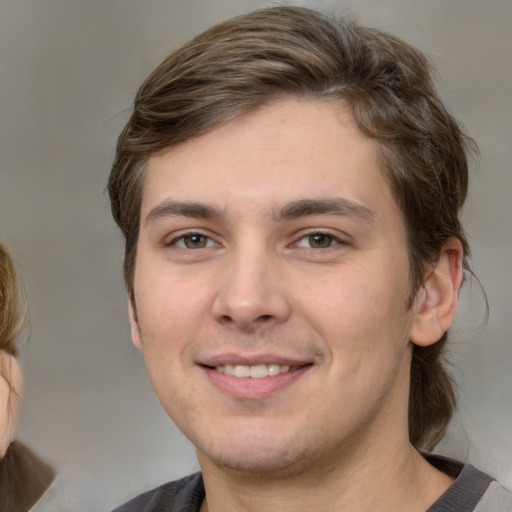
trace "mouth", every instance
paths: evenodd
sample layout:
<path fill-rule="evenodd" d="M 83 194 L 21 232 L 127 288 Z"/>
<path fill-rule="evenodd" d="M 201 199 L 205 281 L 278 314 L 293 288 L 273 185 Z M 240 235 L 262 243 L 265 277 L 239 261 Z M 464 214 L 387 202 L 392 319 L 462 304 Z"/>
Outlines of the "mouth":
<path fill-rule="evenodd" d="M 222 392 L 237 398 L 258 399 L 272 396 L 284 388 L 290 386 L 305 375 L 315 365 L 311 362 L 287 360 L 282 358 L 262 357 L 246 361 L 242 358 L 225 356 L 201 365 L 212 384 Z"/>

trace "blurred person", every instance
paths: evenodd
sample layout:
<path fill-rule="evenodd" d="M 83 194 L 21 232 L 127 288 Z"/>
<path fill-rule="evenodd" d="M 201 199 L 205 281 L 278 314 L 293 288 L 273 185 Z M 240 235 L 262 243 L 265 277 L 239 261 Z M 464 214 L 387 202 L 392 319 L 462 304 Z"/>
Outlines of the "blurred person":
<path fill-rule="evenodd" d="M 116 512 L 342 510 L 372 511 L 511 511 L 512 497 L 495 479 L 470 465 L 430 453 L 443 436 L 456 404 L 454 385 L 443 358 L 468 262 L 469 246 L 459 217 L 468 189 L 468 157 L 475 145 L 445 108 L 435 88 L 429 63 L 421 52 L 392 35 L 296 7 L 274 7 L 238 17 L 209 29 L 169 56 L 146 80 L 136 96 L 133 113 L 120 137 L 108 185 L 113 215 L 125 238 L 125 274 L 133 343 L 142 351 L 153 388 L 168 415 L 195 446 L 202 472 L 139 495 Z"/>
<path fill-rule="evenodd" d="M 51 483 L 54 474 L 52 469 L 23 444 L 14 439 L 19 411 L 22 382 L 22 375 L 18 361 L 16 340 L 24 325 L 25 315 L 25 304 L 21 297 L 14 267 L 11 257 L 5 248 L 0 242 L 0 512 L 26 512 L 34 505 Z"/>

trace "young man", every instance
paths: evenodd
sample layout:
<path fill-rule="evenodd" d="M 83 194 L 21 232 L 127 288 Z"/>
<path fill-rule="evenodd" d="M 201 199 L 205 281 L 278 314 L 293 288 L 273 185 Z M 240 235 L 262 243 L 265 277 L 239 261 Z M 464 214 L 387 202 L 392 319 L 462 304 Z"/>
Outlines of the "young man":
<path fill-rule="evenodd" d="M 455 405 L 454 391 L 441 357 L 454 318 L 468 250 L 459 215 L 468 188 L 467 152 L 472 145 L 443 106 L 433 86 L 427 61 L 419 52 L 393 36 L 333 19 L 300 7 L 277 7 L 251 13 L 210 29 L 173 54 L 152 73 L 138 92 L 133 113 L 120 138 L 109 184 L 113 214 L 126 240 L 125 267 L 133 341 L 142 351 L 155 392 L 169 416 L 196 447 L 202 473 L 166 485 L 135 498 L 117 511 L 275 511 L 279 510 L 424 511 L 511 510 L 511 496 L 490 477 L 468 465 L 424 454 L 442 437 Z"/>

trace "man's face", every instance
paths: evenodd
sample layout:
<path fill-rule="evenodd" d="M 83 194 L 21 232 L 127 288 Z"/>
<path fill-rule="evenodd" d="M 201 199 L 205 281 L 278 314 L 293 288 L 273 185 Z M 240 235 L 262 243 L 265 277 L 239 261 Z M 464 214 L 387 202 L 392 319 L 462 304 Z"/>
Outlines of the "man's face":
<path fill-rule="evenodd" d="M 289 99 L 270 104 L 150 160 L 146 169 L 134 286 L 136 316 L 132 308 L 132 331 L 135 344 L 142 349 L 153 387 L 167 413 L 197 448 L 201 464 L 213 463 L 248 471 L 294 470 L 344 456 L 365 439 L 388 440 L 407 435 L 407 403 L 410 360 L 409 336 L 417 307 L 406 308 L 410 292 L 410 275 L 403 219 L 379 167 L 376 143 L 360 133 L 342 108 L 326 102 Z"/>

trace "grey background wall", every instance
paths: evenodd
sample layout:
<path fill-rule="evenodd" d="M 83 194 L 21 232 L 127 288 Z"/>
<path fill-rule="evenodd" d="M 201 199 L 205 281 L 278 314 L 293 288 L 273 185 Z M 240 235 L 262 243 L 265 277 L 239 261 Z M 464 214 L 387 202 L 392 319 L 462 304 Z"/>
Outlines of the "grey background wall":
<path fill-rule="evenodd" d="M 140 491 L 196 469 L 193 450 L 168 420 L 153 396 L 141 359 L 130 343 L 121 273 L 122 243 L 110 217 L 104 190 L 117 136 L 128 116 L 131 102 L 139 83 L 171 50 L 205 28 L 226 18 L 270 3 L 256 0 L 188 0 L 183 2 L 166 0 L 0 0 L 0 237 L 11 248 L 24 274 L 32 315 L 32 335 L 21 351 L 27 382 L 19 437 L 60 470 L 56 483 L 35 510 L 68 511 L 105 510 Z M 460 383 L 461 410 L 440 450 L 476 463 L 512 487 L 512 316 L 509 311 L 512 304 L 512 57 L 512 0 L 325 0 L 306 4 L 349 15 L 362 22 L 394 32 L 431 54 L 440 73 L 439 87 L 449 106 L 480 144 L 481 161 L 473 166 L 471 194 L 463 214 L 473 247 L 472 262 L 487 292 L 491 310 L 487 328 L 478 327 L 483 314 L 483 301 L 477 285 L 467 287 L 452 346 L 456 377 Z"/>

